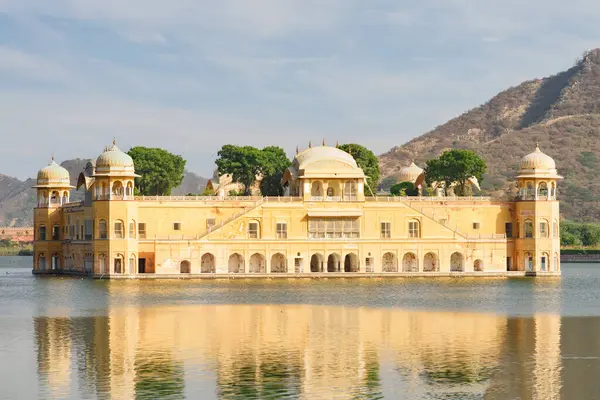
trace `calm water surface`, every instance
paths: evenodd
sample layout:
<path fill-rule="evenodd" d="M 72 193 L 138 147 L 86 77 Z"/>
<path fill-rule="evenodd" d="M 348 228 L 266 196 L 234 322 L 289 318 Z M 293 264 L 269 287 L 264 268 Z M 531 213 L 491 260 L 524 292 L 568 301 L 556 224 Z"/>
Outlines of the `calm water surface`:
<path fill-rule="evenodd" d="M 287 399 L 600 399 L 600 265 L 563 265 L 563 277 L 546 279 L 391 279 L 331 280 L 103 281 L 74 278 L 33 278 L 30 257 L 0 258 L 0 398 L 13 399 L 131 399 Z"/>

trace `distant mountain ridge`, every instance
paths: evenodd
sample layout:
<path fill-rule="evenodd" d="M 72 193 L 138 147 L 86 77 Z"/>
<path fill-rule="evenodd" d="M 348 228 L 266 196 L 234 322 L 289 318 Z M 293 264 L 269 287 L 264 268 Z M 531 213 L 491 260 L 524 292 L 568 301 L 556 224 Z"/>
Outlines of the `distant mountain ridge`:
<path fill-rule="evenodd" d="M 556 160 L 559 171 L 565 178 L 560 184 L 561 213 L 567 218 L 583 221 L 600 219 L 600 100 L 600 48 L 586 53 L 572 68 L 547 78 L 531 80 L 501 92 L 486 103 L 459 116 L 423 135 L 415 138 L 403 145 L 395 147 L 379 157 L 383 176 L 393 176 L 412 159 L 423 168 L 427 159 L 437 157 L 443 150 L 451 148 L 463 148 L 476 150 L 485 160 L 489 168 L 482 185 L 484 193 L 505 196 L 514 184 L 520 158 L 534 149 L 537 141 L 542 150 Z"/>
<path fill-rule="evenodd" d="M 36 204 L 36 193 L 32 188 L 36 183 L 36 179 L 28 179 L 24 181 L 15 178 L 0 174 L 0 226 L 31 226 L 33 223 L 33 209 Z M 192 172 L 185 171 L 183 181 L 181 185 L 173 190 L 173 195 L 184 195 L 190 193 L 198 194 L 203 192 L 208 180 Z M 61 165 L 68 170 L 70 175 L 71 185 L 76 186 L 78 176 L 83 170 L 89 160 L 85 159 L 72 159 L 61 162 Z M 83 200 L 84 195 L 82 190 L 76 191 L 74 189 L 71 193 L 71 200 L 76 201 Z"/>

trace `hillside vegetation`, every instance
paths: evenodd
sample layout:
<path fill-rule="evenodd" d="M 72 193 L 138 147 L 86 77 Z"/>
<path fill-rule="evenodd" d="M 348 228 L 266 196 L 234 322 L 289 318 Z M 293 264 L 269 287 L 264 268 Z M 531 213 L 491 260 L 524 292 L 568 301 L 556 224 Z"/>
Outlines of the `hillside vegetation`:
<path fill-rule="evenodd" d="M 379 157 L 383 177 L 393 176 L 412 159 L 422 167 L 427 159 L 437 157 L 444 150 L 452 148 L 472 149 L 479 153 L 489 166 L 482 185 L 483 193 L 498 196 L 508 196 L 514 188 L 520 158 L 534 149 L 537 141 L 542 151 L 555 158 L 560 174 L 566 178 L 559 185 L 561 212 L 566 218 L 578 221 L 594 221 L 600 219 L 600 109 L 600 48 L 586 53 L 571 69 L 547 78 L 528 81 L 502 92 L 483 105 L 471 110 L 431 131 L 389 151 Z"/>

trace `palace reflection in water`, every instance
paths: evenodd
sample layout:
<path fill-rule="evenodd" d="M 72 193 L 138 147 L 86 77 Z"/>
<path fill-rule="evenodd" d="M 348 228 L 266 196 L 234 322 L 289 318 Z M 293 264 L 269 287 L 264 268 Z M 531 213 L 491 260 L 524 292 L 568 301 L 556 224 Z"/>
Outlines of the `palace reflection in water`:
<path fill-rule="evenodd" d="M 554 399 L 565 395 L 585 397 L 595 389 L 575 382 L 595 382 L 594 368 L 588 369 L 576 360 L 579 345 L 589 353 L 590 343 L 579 344 L 576 331 L 567 340 L 561 340 L 561 316 L 537 315 L 531 318 L 511 318 L 472 313 L 434 312 L 300 305 L 191 305 L 187 306 L 110 308 L 107 316 L 79 317 L 35 317 L 34 322 L 40 392 L 44 397 L 105 398 L 199 398 L 241 399 L 252 398 L 399 398 L 489 398 Z M 575 357 L 571 370 L 565 368 L 561 356 Z M 597 319 L 589 319 L 590 329 L 597 328 Z M 563 332 L 573 318 L 563 318 Z M 588 330 L 577 321 L 577 329 Z"/>

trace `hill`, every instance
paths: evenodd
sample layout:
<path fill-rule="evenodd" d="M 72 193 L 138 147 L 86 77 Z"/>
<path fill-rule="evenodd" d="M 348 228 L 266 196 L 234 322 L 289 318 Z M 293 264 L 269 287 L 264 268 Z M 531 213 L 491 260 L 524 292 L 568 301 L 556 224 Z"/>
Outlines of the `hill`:
<path fill-rule="evenodd" d="M 36 183 L 35 179 L 28 179 L 24 181 L 4 175 L 0 174 L 0 226 L 31 226 L 33 223 L 33 208 L 36 204 L 36 195 L 35 190 L 31 188 Z M 193 172 L 186 171 L 181 185 L 173 190 L 173 195 L 184 195 L 188 193 L 201 193 L 206 185 L 207 179 L 199 176 Z M 83 159 L 73 159 L 62 162 L 61 165 L 70 172 L 71 185 L 76 186 L 77 178 L 82 171 L 89 160 Z M 71 200 L 76 201 L 83 200 L 83 191 L 72 190 L 71 195 Z"/>
<path fill-rule="evenodd" d="M 559 173 L 566 178 L 559 186 L 562 214 L 567 218 L 582 221 L 600 221 L 600 182 L 597 178 L 600 174 L 600 48 L 588 52 L 570 69 L 547 78 L 531 80 L 501 92 L 486 103 L 459 116 L 425 134 L 391 150 L 379 157 L 383 177 L 393 176 L 412 159 L 423 168 L 427 159 L 437 157 L 443 150 L 451 148 L 462 148 L 475 150 L 486 160 L 488 171 L 484 178 L 482 189 L 485 194 L 506 195 L 514 184 L 520 158 L 534 149 L 536 141 L 542 150 L 556 160 Z"/>

